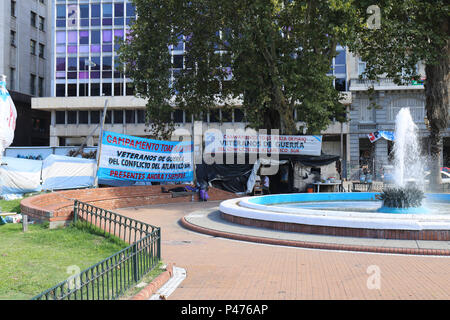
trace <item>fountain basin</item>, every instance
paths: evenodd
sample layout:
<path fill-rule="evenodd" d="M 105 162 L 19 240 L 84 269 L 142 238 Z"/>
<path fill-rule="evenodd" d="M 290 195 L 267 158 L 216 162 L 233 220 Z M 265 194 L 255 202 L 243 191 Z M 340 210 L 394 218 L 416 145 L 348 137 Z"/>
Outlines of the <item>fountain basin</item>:
<path fill-rule="evenodd" d="M 416 214 L 412 213 L 396 214 L 377 212 L 376 204 L 381 205 L 381 201 L 376 199 L 377 193 L 298 193 L 239 198 L 223 201 L 219 208 L 223 218 L 232 222 L 287 231 L 346 236 L 394 239 L 437 240 L 450 240 L 450 214 L 443 214 L 434 212 L 425 214 Z M 450 202 L 450 194 L 426 194 L 426 201 L 439 205 L 449 206 Z"/>

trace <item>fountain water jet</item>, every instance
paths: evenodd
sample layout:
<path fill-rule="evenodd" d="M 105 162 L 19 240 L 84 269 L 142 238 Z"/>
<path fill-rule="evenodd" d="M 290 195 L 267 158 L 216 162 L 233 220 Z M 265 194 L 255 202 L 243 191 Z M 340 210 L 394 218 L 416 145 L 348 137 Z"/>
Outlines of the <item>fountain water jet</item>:
<path fill-rule="evenodd" d="M 395 137 L 393 150 L 394 154 L 394 182 L 398 188 L 405 188 L 409 183 L 413 182 L 418 187 L 423 190 L 424 186 L 424 165 L 425 161 L 421 155 L 419 140 L 417 133 L 418 129 L 411 116 L 409 108 L 402 108 L 399 112 L 396 118 L 394 138 Z"/>

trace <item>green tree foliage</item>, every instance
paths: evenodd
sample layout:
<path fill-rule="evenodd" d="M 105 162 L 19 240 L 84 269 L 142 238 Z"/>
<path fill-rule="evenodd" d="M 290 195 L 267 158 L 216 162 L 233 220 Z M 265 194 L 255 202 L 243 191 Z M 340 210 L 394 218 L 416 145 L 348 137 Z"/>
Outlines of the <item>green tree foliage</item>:
<path fill-rule="evenodd" d="M 350 1 L 340 0 L 318 1 L 312 0 L 304 1 L 251 0 L 233 1 L 211 0 L 132 0 L 136 4 L 138 19 L 132 27 L 129 37 L 120 50 L 120 57 L 126 68 L 127 75 L 133 80 L 138 96 L 148 99 L 148 117 L 152 120 L 153 132 L 159 136 L 168 136 L 174 128 L 169 116 L 174 106 L 196 116 L 218 105 L 228 108 L 238 99 L 242 102 L 250 128 L 279 129 L 282 134 L 298 134 L 297 121 L 304 121 L 308 133 L 318 133 L 327 127 L 331 118 L 345 122 L 345 107 L 339 102 L 340 94 L 333 88 L 333 79 L 326 75 L 336 54 L 337 43 L 344 44 L 350 39 L 351 30 L 357 21 Z M 168 83 L 173 65 L 168 46 L 177 44 L 183 36 L 185 44 L 184 69 L 178 71 L 174 83 Z M 294 119 L 294 110 L 297 110 L 298 119 Z"/>
<path fill-rule="evenodd" d="M 349 48 L 367 62 L 366 75 L 369 79 L 376 79 L 381 76 L 394 79 L 397 84 L 404 84 L 419 79 L 416 68 L 418 62 L 424 63 L 426 76 L 425 84 L 426 112 L 429 121 L 431 153 L 433 157 L 431 185 L 436 186 L 440 181 L 440 152 L 442 145 L 442 132 L 448 127 L 449 91 L 449 68 L 450 64 L 449 31 L 449 2 L 445 0 L 382 0 L 378 1 L 366 0 L 354 1 L 355 16 L 362 17 L 367 16 L 369 6 L 376 3 L 379 10 L 379 27 L 373 27 L 367 19 L 360 19 L 349 43 Z M 374 14 L 374 11 L 368 13 Z"/>

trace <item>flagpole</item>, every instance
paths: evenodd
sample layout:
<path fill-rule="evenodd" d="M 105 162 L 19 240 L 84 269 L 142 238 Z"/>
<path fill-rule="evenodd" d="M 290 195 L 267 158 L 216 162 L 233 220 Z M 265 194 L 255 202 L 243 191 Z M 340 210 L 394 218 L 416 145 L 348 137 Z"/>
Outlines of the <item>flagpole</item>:
<path fill-rule="evenodd" d="M 108 99 L 105 100 L 105 101 L 100 129 L 97 147 L 96 166 L 94 182 L 94 187 L 98 189 L 98 174 L 100 158 L 101 151 L 102 145 L 103 127 L 105 122 L 106 116 L 107 107 L 108 103 Z"/>

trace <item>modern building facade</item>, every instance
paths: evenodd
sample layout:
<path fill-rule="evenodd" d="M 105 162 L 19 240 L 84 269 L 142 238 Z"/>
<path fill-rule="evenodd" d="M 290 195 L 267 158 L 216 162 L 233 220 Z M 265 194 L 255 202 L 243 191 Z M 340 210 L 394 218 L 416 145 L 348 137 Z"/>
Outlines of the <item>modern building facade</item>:
<path fill-rule="evenodd" d="M 51 96 L 33 99 L 33 109 L 46 111 L 51 114 L 50 137 L 50 146 L 62 146 L 79 145 L 86 141 L 88 146 L 97 145 L 104 104 L 108 99 L 108 108 L 104 129 L 125 134 L 143 137 L 150 137 L 149 129 L 145 124 L 145 101 L 133 96 L 133 90 L 118 64 L 117 53 L 118 41 L 126 36 L 130 24 L 135 17 L 133 5 L 127 0 L 53 0 L 54 6 L 53 11 L 52 28 L 53 47 Z M 202 116 L 203 120 L 195 125 L 201 125 L 203 133 L 210 128 L 218 129 L 224 132 L 228 129 L 244 129 L 246 125 L 245 116 L 237 100 L 234 109 L 226 111 L 218 109 Z M 345 158 L 349 124 L 333 123 L 324 132 L 324 153 L 340 154 Z M 342 102 L 348 106 L 352 100 L 348 90 L 348 70 L 346 49 L 338 46 L 338 56 L 334 59 L 330 75 L 336 77 L 335 87 L 344 92 Z M 173 118 L 177 128 L 188 132 L 191 127 L 191 118 L 181 110 L 174 110 Z M 181 38 L 179 44 L 171 48 L 175 66 L 174 73 L 183 66 L 184 43 Z M 172 139 L 179 140 L 179 135 L 174 135 Z"/>
<path fill-rule="evenodd" d="M 51 58 L 53 54 L 51 47 L 51 0 L 2 0 L 0 4 L 0 74 L 7 75 L 7 88 L 16 106 L 18 114 L 16 134 L 12 146 L 33 146 L 49 145 L 49 134 L 50 116 L 47 112 L 31 109 L 31 98 L 49 96 L 51 92 Z"/>

